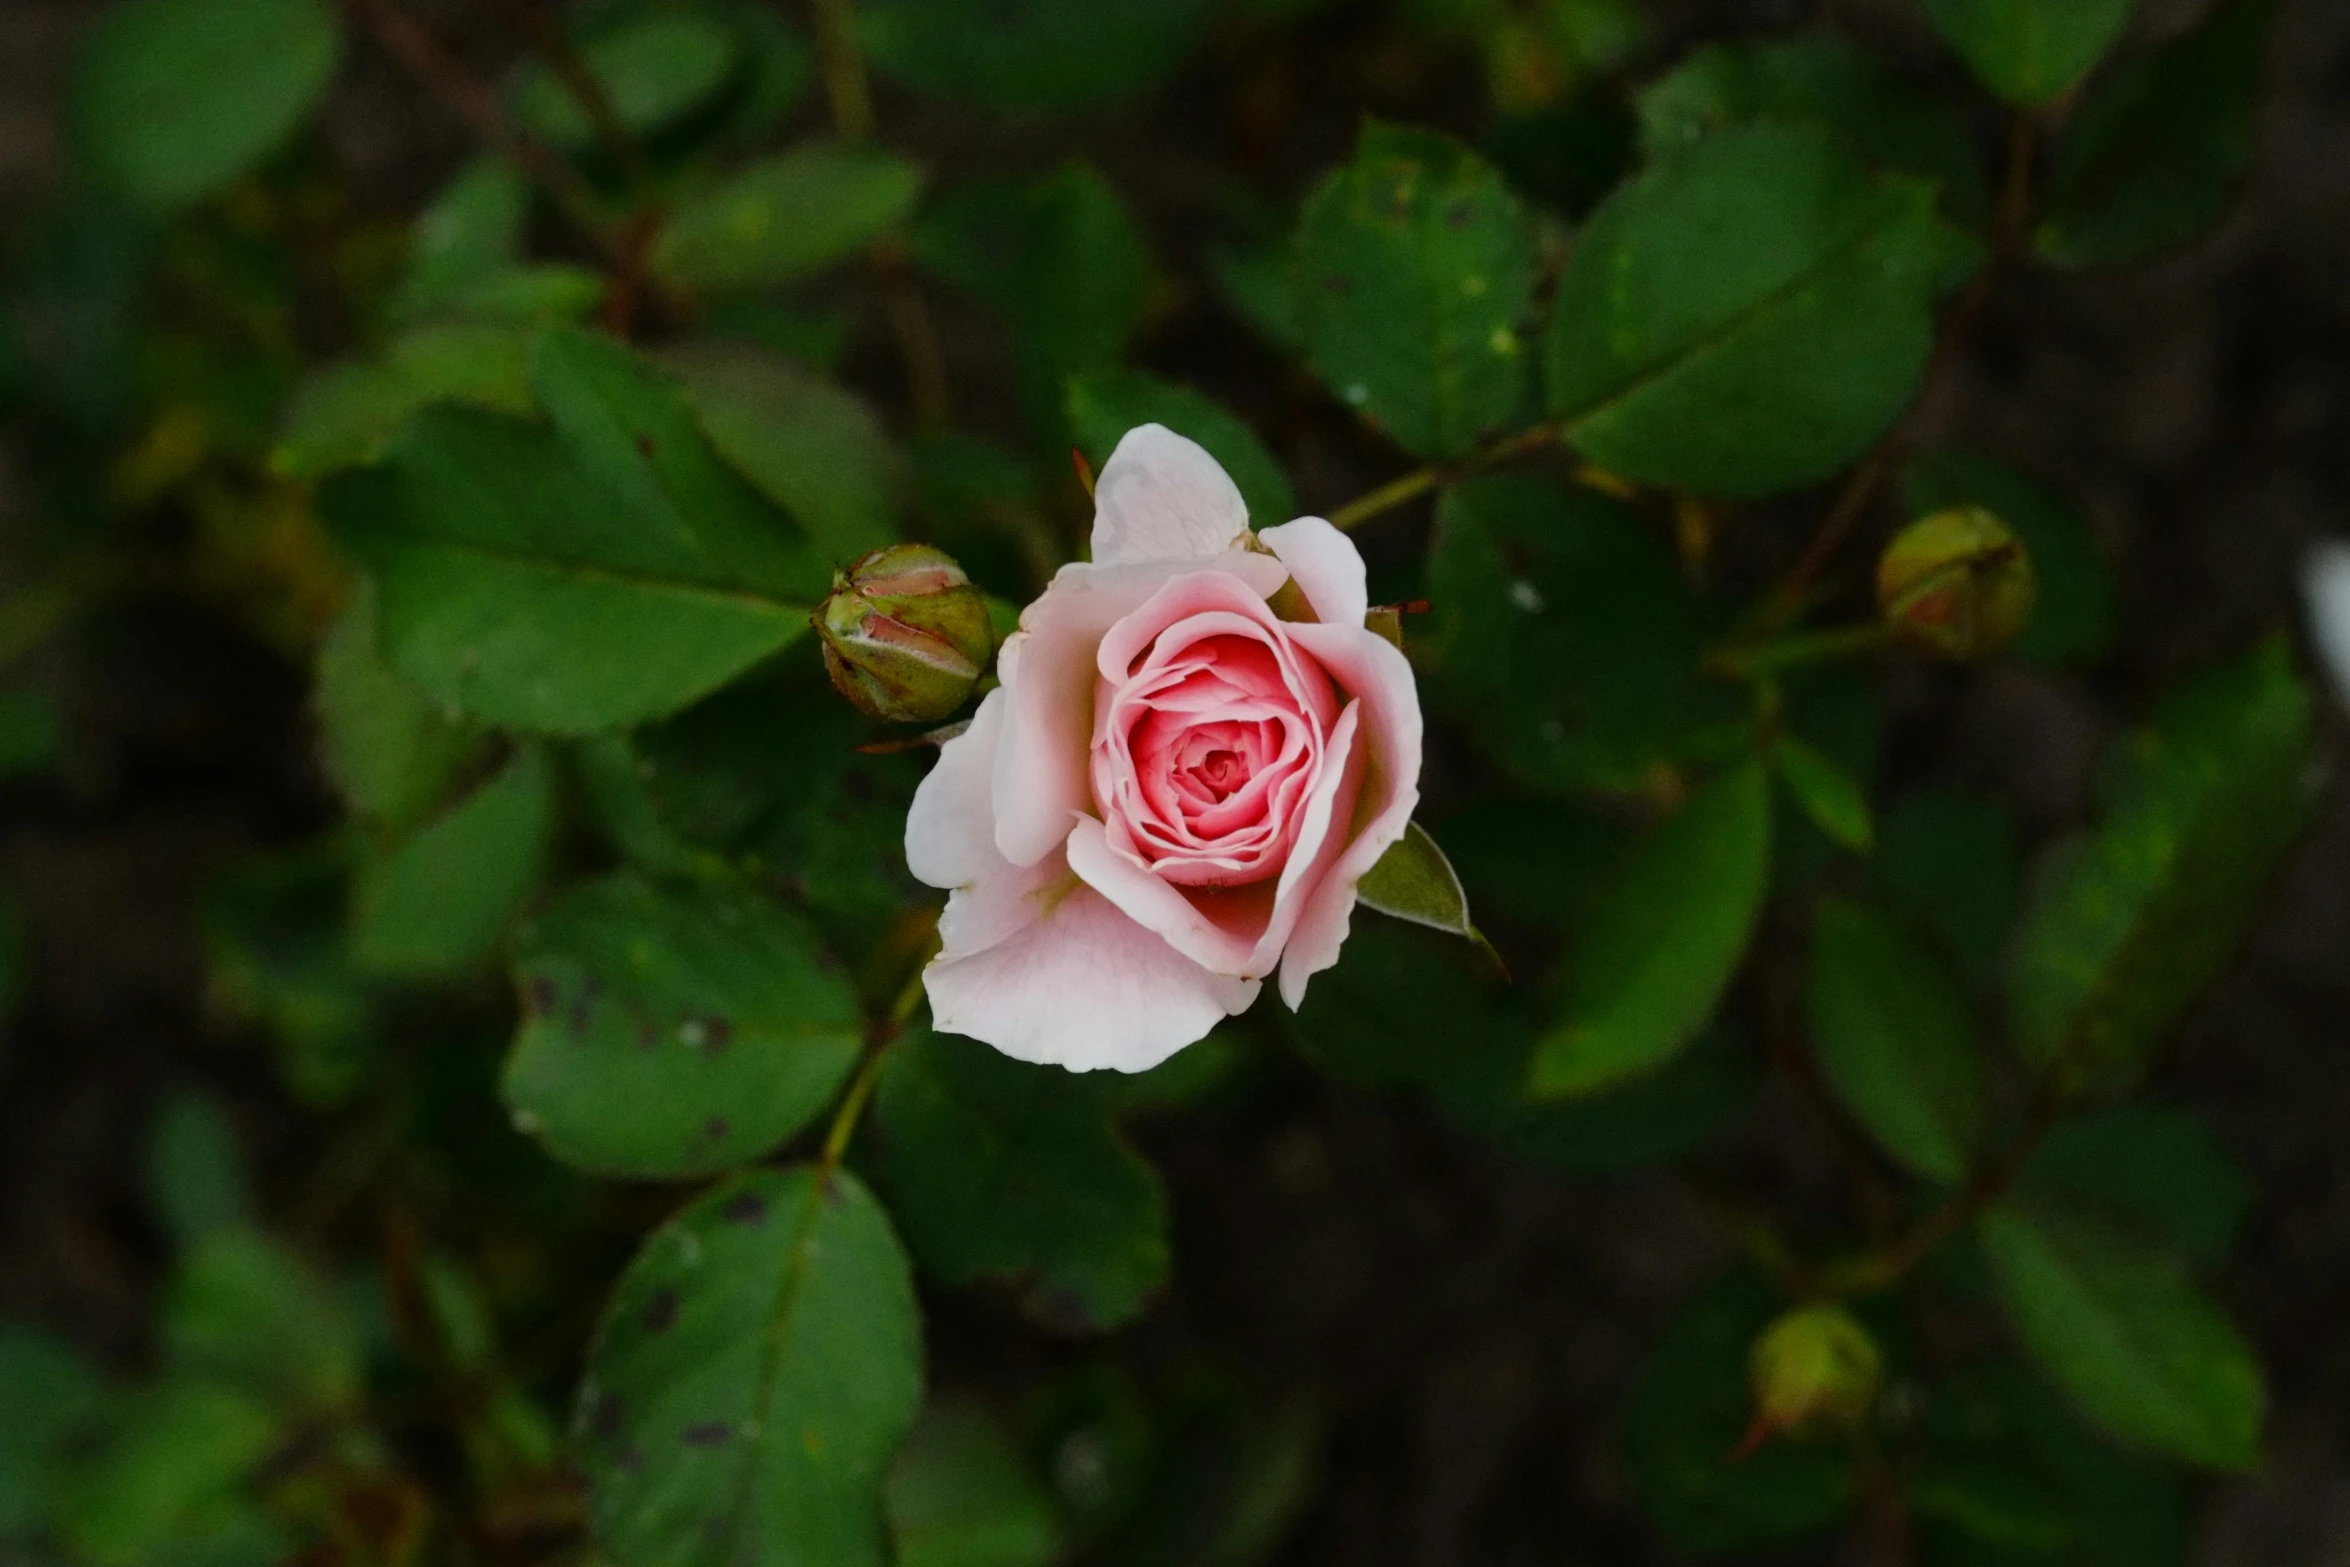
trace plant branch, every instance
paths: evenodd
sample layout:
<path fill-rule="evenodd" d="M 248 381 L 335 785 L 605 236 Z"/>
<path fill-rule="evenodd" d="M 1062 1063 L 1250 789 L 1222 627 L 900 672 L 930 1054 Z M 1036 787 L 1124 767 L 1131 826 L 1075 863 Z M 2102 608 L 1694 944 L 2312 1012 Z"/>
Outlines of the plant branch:
<path fill-rule="evenodd" d="M 642 185 L 649 171 L 642 152 L 620 116 L 604 84 L 591 71 L 570 38 L 541 0 L 505 0 L 507 8 L 531 40 L 532 47 L 561 83 L 587 119 L 604 150 L 634 188 Z"/>
<path fill-rule="evenodd" d="M 1786 669 L 1872 651 L 1887 644 L 1893 637 L 1892 628 L 1881 622 L 1872 622 L 1764 639 L 1741 641 L 1709 653 L 1705 663 L 1712 672 L 1734 679 L 1752 679 L 1774 674 Z"/>
<path fill-rule="evenodd" d="M 1561 425 L 1547 422 L 1491 444 L 1451 464 L 1431 464 L 1404 474 L 1334 510 L 1327 519 L 1339 529 L 1350 529 L 1434 489 L 1559 442 L 1564 434 Z"/>
<path fill-rule="evenodd" d="M 820 70 L 838 134 L 850 140 L 871 139 L 877 132 L 877 123 L 868 76 L 856 34 L 850 0 L 811 0 L 818 42 Z"/>
<path fill-rule="evenodd" d="M 1936 1248 L 1971 1223 L 2009 1192 L 2053 1125 L 2062 1103 L 2058 1093 L 2044 1083 L 2034 1096 L 2025 1128 L 1998 1159 L 1980 1169 L 1961 1191 L 1927 1215 L 1889 1246 L 1821 1268 L 1812 1282 L 1818 1294 L 1839 1295 L 1875 1293 L 1894 1286 Z"/>
<path fill-rule="evenodd" d="M 828 1129 L 819 1162 L 820 1175 L 825 1181 L 839 1168 L 891 1050 L 922 1003 L 925 993 L 923 977 L 934 944 L 926 945 L 924 957 L 899 992 L 887 1017 L 876 1020 L 871 1030 L 867 1053 L 857 1074 L 843 1098 Z"/>
<path fill-rule="evenodd" d="M 604 215 L 600 198 L 580 173 L 541 142 L 510 122 L 496 93 L 473 79 L 454 56 L 416 20 L 378 0 L 341 0 L 346 13 L 389 55 L 471 130 L 478 140 L 516 165 L 548 194 L 569 220 L 611 262 L 624 260 L 624 239 Z"/>
<path fill-rule="evenodd" d="M 1999 278 L 2021 258 L 2029 238 L 2033 193 L 2033 173 L 2040 145 L 2040 122 L 2019 110 L 2009 121 L 2001 188 L 1994 212 L 1990 252 L 1938 333 L 1923 377 L 1920 399 L 1855 469 L 1797 561 L 1767 595 L 1756 619 L 1756 630 L 1768 633 L 1792 624 L 1805 610 L 1812 585 L 1827 569 L 1910 441 L 1923 388 L 1932 386 L 1975 335 Z"/>

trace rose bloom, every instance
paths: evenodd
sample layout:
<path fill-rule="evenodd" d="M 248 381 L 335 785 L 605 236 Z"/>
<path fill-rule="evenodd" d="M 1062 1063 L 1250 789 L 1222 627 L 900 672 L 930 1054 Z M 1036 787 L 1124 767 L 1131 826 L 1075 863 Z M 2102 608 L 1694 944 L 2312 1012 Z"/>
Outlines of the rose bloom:
<path fill-rule="evenodd" d="M 1363 875 L 1405 831 L 1417 802 L 1423 726 L 1411 669 L 1397 647 L 1366 628 L 1365 566 L 1350 540 L 1324 519 L 1304 518 L 1252 534 L 1238 488 L 1204 449 L 1156 424 L 1127 433 L 1099 475 L 1090 562 L 1063 566 L 998 652 L 999 681 L 920 787 L 908 818 L 907 857 L 916 877 L 952 892 L 939 926 L 942 949 L 924 974 L 936 1028 L 977 1038 L 1018 1059 L 1079 1069 L 1146 1070 L 1247 1008 L 1276 969 L 1283 1001 L 1297 1008 L 1313 975 L 1337 962 Z"/>

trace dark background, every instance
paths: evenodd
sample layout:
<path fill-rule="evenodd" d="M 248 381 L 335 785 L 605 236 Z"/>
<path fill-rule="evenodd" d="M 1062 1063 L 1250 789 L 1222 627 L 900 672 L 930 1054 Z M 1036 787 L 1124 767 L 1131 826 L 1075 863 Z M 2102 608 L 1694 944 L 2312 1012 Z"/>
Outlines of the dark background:
<path fill-rule="evenodd" d="M 1308 1390 L 1329 1423 L 1321 1494 L 1282 1559 L 1357 1564 L 1641 1560 L 1613 1446 L 1613 1402 L 1666 1307 L 1728 1255 L 1706 1218 L 1667 1176 L 1568 1182 L 1510 1165 L 1409 1109 L 1329 1085 L 1301 1088 L 1261 1115 L 1153 1135 L 1176 1198 L 1175 1294 L 1140 1332 L 1214 1342 L 1282 1388 Z M 1887 675 L 1896 765 L 1949 770 L 2010 801 L 2040 835 L 2082 820 L 2101 743 L 2164 682 L 2296 618 L 2296 562 L 2310 540 L 2344 525 L 2350 453 L 2350 3 L 2283 0 L 2276 11 L 2260 158 L 2240 210 L 2187 256 L 2119 273 L 2010 275 L 1968 348 L 1929 393 L 1919 432 L 2012 458 L 2073 494 L 2093 518 L 2117 571 L 2123 631 L 2115 656 L 2088 677 L 2005 666 Z M 193 1074 L 231 1089 L 267 1172 L 295 1167 L 303 1133 L 250 1044 L 208 1021 L 191 908 L 205 876 L 243 851 L 315 831 L 333 810 L 311 758 L 300 670 L 226 618 L 167 595 L 132 596 L 39 657 L 68 694 L 71 739 L 62 777 L 0 796 L 0 872 L 30 913 L 30 1001 L 0 1042 L 0 1315 L 54 1326 L 135 1364 L 162 1253 L 138 1197 L 140 1144 L 158 1093 Z M 2204 1111 L 2261 1191 L 2250 1232 L 2219 1284 L 2269 1365 L 2274 1402 L 2267 1473 L 2212 1487 L 2195 1559 L 2212 1567 L 2350 1563 L 2350 799 L 2338 787 L 2225 982 L 2196 1010 L 2155 1091 Z M 1363 111 L 1474 130 L 1474 67 L 1428 50 L 1366 6 L 1345 6 L 1272 53 L 1227 34 L 1151 100 L 1072 125 L 1012 127 L 882 95 L 886 133 L 943 174 L 1045 166 L 1073 146 L 1098 159 L 1142 215 L 1179 290 L 1136 356 L 1240 408 L 1294 470 L 1307 509 L 1333 507 L 1396 469 L 1213 304 L 1197 261 L 1225 168 L 1242 165 L 1269 196 L 1289 196 L 1345 153 Z M 469 149 L 458 127 L 362 48 L 327 119 L 326 145 L 364 202 L 405 211 Z M 14 222 L 58 175 L 57 100 L 87 0 L 0 0 L 0 227 Z M 1674 3 L 1653 65 L 1695 40 L 1779 27 L 1824 13 L 1927 74 L 1955 70 L 1898 4 Z M 1742 1137 L 1737 1166 L 1759 1186 L 1799 1204 L 1832 1180 L 1799 1108 L 1773 1102 Z M 950 309 L 947 350 L 967 410 L 1003 402 L 999 345 Z M 487 72 L 505 58 L 494 5 L 445 0 L 418 9 Z M 851 352 L 849 379 L 897 399 L 886 341 L 875 330 Z M 22 480 L 0 458 L 0 536 L 23 525 Z M 2200 6 L 2149 3 L 2142 30 L 2173 31 Z M 1425 522 L 1409 512 L 1379 524 L 1402 539 Z"/>

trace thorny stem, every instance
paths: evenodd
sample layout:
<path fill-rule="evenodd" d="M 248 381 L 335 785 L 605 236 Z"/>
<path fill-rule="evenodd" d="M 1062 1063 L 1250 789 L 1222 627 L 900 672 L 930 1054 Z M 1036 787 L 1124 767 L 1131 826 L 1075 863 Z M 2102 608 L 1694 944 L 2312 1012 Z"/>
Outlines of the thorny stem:
<path fill-rule="evenodd" d="M 1547 422 L 1492 444 L 1452 464 L 1431 464 L 1398 477 L 1334 510 L 1327 520 L 1344 531 L 1406 503 L 1431 490 L 1558 442 L 1564 433 L 1561 425 Z"/>
<path fill-rule="evenodd" d="M 535 138 L 511 124 L 496 93 L 469 77 L 460 62 L 414 19 L 376 0 L 342 0 L 345 11 L 391 56 L 472 130 L 479 140 L 511 161 L 546 192 L 566 216 L 610 261 L 625 261 L 625 241 L 603 214 L 599 196 L 578 171 Z"/>

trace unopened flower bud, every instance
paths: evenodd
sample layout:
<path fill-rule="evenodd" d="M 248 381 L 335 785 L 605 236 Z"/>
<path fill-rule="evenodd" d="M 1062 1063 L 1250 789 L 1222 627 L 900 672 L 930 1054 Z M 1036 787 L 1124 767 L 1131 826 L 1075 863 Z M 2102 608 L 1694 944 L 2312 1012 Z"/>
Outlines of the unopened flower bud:
<path fill-rule="evenodd" d="M 1755 1342 L 1749 1356 L 1749 1378 L 1756 1409 L 1744 1448 L 1751 1450 L 1773 1434 L 1805 1435 L 1856 1430 L 1870 1415 L 1882 1382 L 1883 1363 L 1880 1351 L 1864 1327 L 1842 1307 L 1802 1306 L 1779 1317 Z"/>
<path fill-rule="evenodd" d="M 837 689 L 861 711 L 893 721 L 931 723 L 946 718 L 965 703 L 982 675 L 995 644 L 984 597 L 950 556 L 927 545 L 897 545 L 874 551 L 834 578 L 833 591 L 814 616 L 828 673 Z"/>
<path fill-rule="evenodd" d="M 1958 662 L 1994 657 L 2016 638 L 2029 618 L 2037 593 L 2036 576 L 2026 551 L 1994 513 L 1971 507 L 1940 511 L 1912 523 L 1893 539 L 1878 563 L 1878 602 L 1888 622 L 1905 641 L 1925 652 Z"/>

